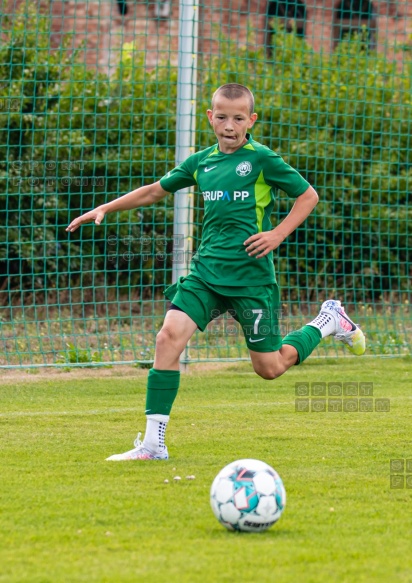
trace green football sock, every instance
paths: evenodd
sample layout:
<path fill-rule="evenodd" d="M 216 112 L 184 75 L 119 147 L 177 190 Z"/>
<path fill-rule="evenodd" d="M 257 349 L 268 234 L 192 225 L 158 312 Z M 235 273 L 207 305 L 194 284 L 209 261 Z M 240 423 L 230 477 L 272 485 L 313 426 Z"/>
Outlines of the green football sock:
<path fill-rule="evenodd" d="M 286 344 L 295 347 L 298 353 L 298 360 L 295 364 L 297 365 L 301 363 L 310 355 L 320 342 L 322 338 L 320 330 L 310 325 L 305 325 L 300 329 L 292 332 L 283 338 L 282 345 Z"/>
<path fill-rule="evenodd" d="M 176 397 L 180 382 L 180 371 L 168 370 L 159 370 L 151 368 L 149 372 L 147 383 L 146 406 L 146 415 L 160 414 L 163 415 L 169 415 L 174 401 Z"/>

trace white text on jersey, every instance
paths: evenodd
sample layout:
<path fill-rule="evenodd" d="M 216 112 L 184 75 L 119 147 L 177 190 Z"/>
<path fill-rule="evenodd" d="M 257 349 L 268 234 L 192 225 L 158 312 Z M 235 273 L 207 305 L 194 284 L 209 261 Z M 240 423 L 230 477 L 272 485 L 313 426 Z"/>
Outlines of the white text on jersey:
<path fill-rule="evenodd" d="M 226 200 L 230 201 L 231 200 L 235 201 L 239 199 L 243 200 L 249 196 L 249 191 L 233 191 L 233 199 L 230 195 L 228 191 L 203 191 L 202 193 L 204 200 L 213 201 Z"/>

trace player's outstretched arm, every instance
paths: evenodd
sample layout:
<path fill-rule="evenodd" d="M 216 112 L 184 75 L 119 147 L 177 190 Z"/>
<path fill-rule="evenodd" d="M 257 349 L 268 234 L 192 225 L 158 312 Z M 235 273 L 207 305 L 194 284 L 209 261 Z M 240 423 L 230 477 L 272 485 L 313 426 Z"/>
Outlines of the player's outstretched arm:
<path fill-rule="evenodd" d="M 66 229 L 67 232 L 74 232 L 77 228 L 83 224 L 89 223 L 94 221 L 96 225 L 100 225 L 105 215 L 110 212 L 119 212 L 125 210 L 130 210 L 144 206 L 149 206 L 159 201 L 168 194 L 160 185 L 159 181 L 155 183 L 141 187 L 131 192 L 108 203 L 102 205 L 78 217 L 72 221 Z"/>
<path fill-rule="evenodd" d="M 262 232 L 251 236 L 244 243 L 247 253 L 251 256 L 255 256 L 259 258 L 263 257 L 276 248 L 308 217 L 316 205 L 319 199 L 315 190 L 310 186 L 304 193 L 297 198 L 291 210 L 284 220 L 271 231 Z"/>

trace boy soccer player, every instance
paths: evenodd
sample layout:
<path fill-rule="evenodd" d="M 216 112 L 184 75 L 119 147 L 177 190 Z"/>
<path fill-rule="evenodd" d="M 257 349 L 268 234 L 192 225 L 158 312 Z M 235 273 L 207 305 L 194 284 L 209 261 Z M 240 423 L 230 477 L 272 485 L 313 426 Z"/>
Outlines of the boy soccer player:
<path fill-rule="evenodd" d="M 66 230 L 73 233 L 81 224 L 93 221 L 99 226 L 106 213 L 132 209 L 153 204 L 177 190 L 196 185 L 204 197 L 204 217 L 201 243 L 192 260 L 190 273 L 168 288 L 164 295 L 173 302 L 166 314 L 163 326 L 157 335 L 154 365 L 148 375 L 146 405 L 146 430 L 143 442 L 137 437 L 134 449 L 106 458 L 112 461 L 169 459 L 165 441 L 165 433 L 170 413 L 180 382 L 179 357 L 196 329 L 204 330 L 213 318 L 229 310 L 242 327 L 255 373 L 267 380 L 275 379 L 291 367 L 304 361 L 324 337 L 331 335 L 345 343 L 353 354 L 360 355 L 365 352 L 365 339 L 362 332 L 345 313 L 339 301 L 329 300 L 323 303 L 319 315 L 301 329 L 290 333 L 282 339 L 278 331 L 279 292 L 274 273 L 273 252 L 309 215 L 318 202 L 318 195 L 305 179 L 278 155 L 254 140 L 248 133 L 257 119 L 252 92 L 244 86 L 233 83 L 221 86 L 213 95 L 211 109 L 206 112 L 217 139 L 217 144 L 194 154 L 156 183 L 142 187 L 76 218 Z M 274 205 L 274 190 L 279 188 L 295 199 L 294 207 L 280 224 L 273 229 L 269 218 Z"/>

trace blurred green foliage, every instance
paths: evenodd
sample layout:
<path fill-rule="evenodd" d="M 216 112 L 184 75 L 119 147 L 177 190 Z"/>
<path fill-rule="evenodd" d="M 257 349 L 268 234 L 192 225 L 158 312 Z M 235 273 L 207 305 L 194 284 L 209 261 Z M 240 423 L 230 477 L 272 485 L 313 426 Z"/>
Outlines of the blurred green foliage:
<path fill-rule="evenodd" d="M 161 178 L 174 164 L 177 68 L 164 61 L 151 71 L 145 65 L 144 54 L 132 44 L 123 45 L 116 69 L 110 76 L 86 68 L 76 52 L 70 52 L 70 36 L 57 48 L 50 46 L 50 19 L 29 9 L 7 25 L 0 44 L 0 150 L 0 290 L 23 289 L 42 292 L 49 289 L 115 287 L 121 294 L 140 286 L 140 295 L 155 296 L 170 277 L 172 261 L 173 196 L 153 207 L 107 217 L 103 227 L 88 226 L 68 237 L 65 227 L 77 215 L 133 189 Z M 319 193 L 320 202 L 315 212 L 281 247 L 275 259 L 281 285 L 290 288 L 290 298 L 310 300 L 316 290 L 340 290 L 347 301 L 372 301 L 410 290 L 410 197 L 412 170 L 412 75 L 409 67 L 400 74 L 396 64 L 366 52 L 361 38 L 344 41 L 333 54 L 316 54 L 303 39 L 278 29 L 270 59 L 263 49 L 253 51 L 222 41 L 220 55 L 199 60 L 197 123 L 197 146 L 204 149 L 214 141 L 204 113 L 209 105 L 211 93 L 222 83 L 242 82 L 254 90 L 259 121 L 254 130 L 253 136 L 275 150 L 304 175 Z M 282 196 L 273 218 L 275 224 L 290 210 L 291 202 Z M 203 204 L 199 198 L 195 210 L 195 240 L 199 240 Z M 159 248 L 167 260 L 158 258 Z"/>

